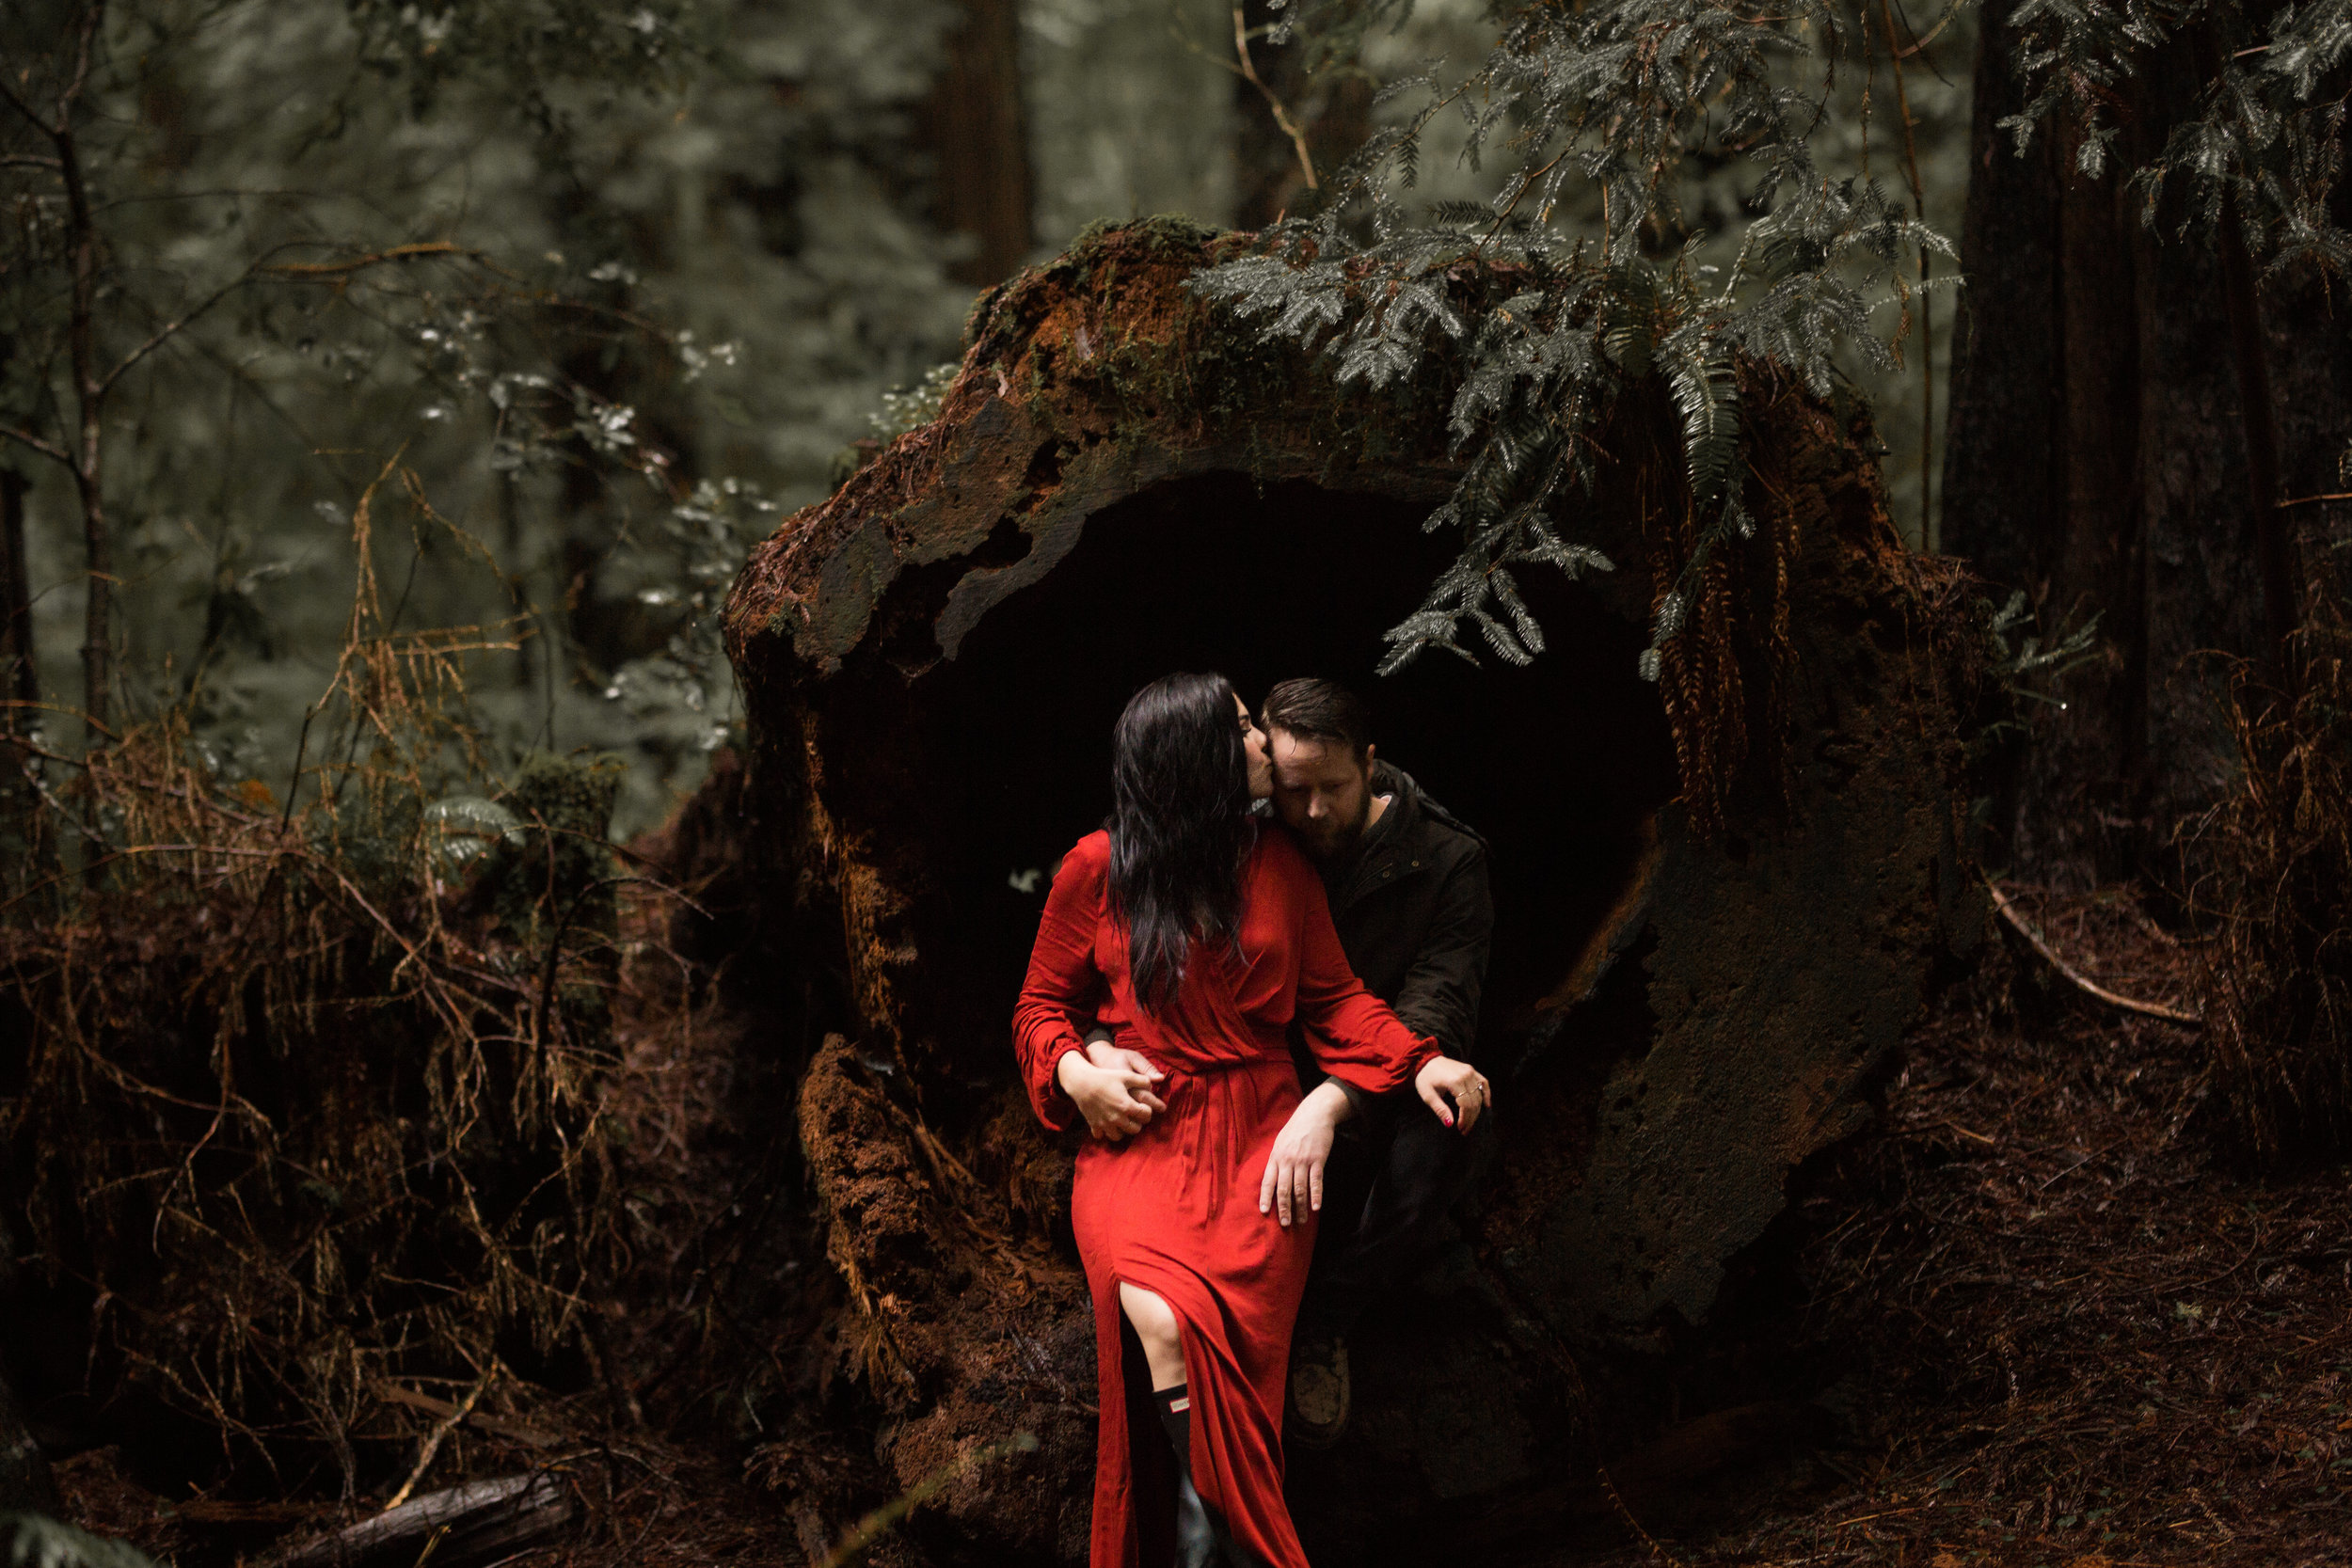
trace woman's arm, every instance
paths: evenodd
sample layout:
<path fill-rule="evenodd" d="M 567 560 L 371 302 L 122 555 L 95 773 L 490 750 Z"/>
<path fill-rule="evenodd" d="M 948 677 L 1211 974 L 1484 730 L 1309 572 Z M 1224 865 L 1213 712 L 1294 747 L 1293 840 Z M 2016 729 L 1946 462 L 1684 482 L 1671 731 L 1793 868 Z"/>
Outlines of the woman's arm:
<path fill-rule="evenodd" d="M 1327 1079 L 1304 1098 L 1274 1142 L 1262 1180 L 1260 1197 L 1261 1213 L 1274 1212 L 1284 1228 L 1320 1210 L 1324 1194 L 1324 1176 L 1336 1128 L 1353 1116 L 1353 1106 L 1337 1080 Z"/>
<path fill-rule="evenodd" d="M 1059 1083 L 1059 1064 L 1067 1052 L 1084 1053 L 1077 1022 L 1090 1016 L 1102 977 L 1093 958 L 1093 944 L 1101 909 L 1099 868 L 1078 849 L 1064 858 L 1051 886 L 1012 1022 L 1018 1062 L 1034 1111 L 1047 1126 L 1060 1132 L 1075 1129 L 1084 1120 L 1078 1107 Z"/>
<path fill-rule="evenodd" d="M 1093 957 L 1095 936 L 1103 914 L 1104 861 L 1083 845 L 1066 857 L 1050 891 L 1013 1022 L 1016 1052 L 1034 1111 L 1048 1127 L 1066 1132 L 1083 1124 L 1095 1136 L 1113 1142 L 1140 1130 L 1165 1104 L 1150 1088 L 1152 1078 L 1126 1068 L 1101 1068 L 1089 1061 L 1078 1028 L 1092 1017 L 1104 979 Z"/>

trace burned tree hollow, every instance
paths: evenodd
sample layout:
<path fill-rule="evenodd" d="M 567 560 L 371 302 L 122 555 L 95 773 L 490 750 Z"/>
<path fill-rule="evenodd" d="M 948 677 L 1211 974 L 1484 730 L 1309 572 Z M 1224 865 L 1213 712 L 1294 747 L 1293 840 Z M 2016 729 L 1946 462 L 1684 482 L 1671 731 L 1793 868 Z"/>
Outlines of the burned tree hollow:
<path fill-rule="evenodd" d="M 799 1129 L 850 1297 L 843 1339 L 880 1402 L 882 1453 L 910 1486 L 1017 1430 L 1041 1442 L 959 1474 L 910 1527 L 944 1560 L 1083 1556 L 1092 1448 L 1092 1332 L 1067 1222 L 1070 1153 L 1033 1124 L 1015 1085 L 1008 1023 L 1056 859 L 1108 812 L 1111 724 L 1138 686 L 1174 669 L 1217 669 L 1251 699 L 1286 675 L 1332 675 L 1369 698 L 1380 751 L 1489 840 L 1499 925 L 1477 1053 L 1500 1085 L 1502 1155 L 1450 1246 L 1356 1338 L 1357 1419 L 1338 1450 L 1291 1458 L 1291 1499 L 1311 1550 L 1420 1561 L 1462 1498 L 1488 1498 L 1499 1533 L 1554 1506 L 1565 1456 L 1649 1440 L 1640 1409 L 1597 1434 L 1571 1360 L 1709 1318 L 1724 1280 L 1785 1207 L 1789 1172 L 1867 1120 L 1867 1091 L 1936 971 L 1971 949 L 1982 917 L 1964 853 L 1955 711 L 1972 700 L 1958 577 L 1901 550 L 1859 429 L 1785 386 L 1745 389 L 1756 534 L 1710 565 L 1706 601 L 1651 684 L 1636 673 L 1653 608 L 1679 575 L 1693 535 L 1670 412 L 1631 396 L 1598 434 L 1594 485 L 1561 509 L 1563 529 L 1613 563 L 1575 582 L 1537 567 L 1520 575 L 1549 645 L 1529 666 L 1433 654 L 1381 678 L 1382 632 L 1414 608 L 1460 542 L 1422 526 L 1453 487 L 1441 385 L 1389 400 L 1335 392 L 1323 371 L 1215 316 L 1184 288 L 1192 270 L 1244 243 L 1158 221 L 1105 232 L 990 295 L 938 422 L 908 434 L 755 551 L 729 602 L 729 643 L 751 713 L 755 774 L 807 975 L 829 977 L 838 1031 L 803 1081 Z"/>
<path fill-rule="evenodd" d="M 1343 680 L 1375 703 L 1377 751 L 1501 847 L 1493 866 L 1500 940 L 1491 980 L 1498 1035 L 1523 1035 L 1543 1003 L 1565 982 L 1582 943 L 1636 870 L 1649 820 L 1673 791 L 1673 752 L 1654 690 L 1636 676 L 1640 634 L 1578 585 L 1544 582 L 1535 593 L 1558 640 L 1549 656 L 1526 668 L 1427 657 L 1391 679 L 1375 679 L 1382 630 L 1411 608 L 1454 546 L 1420 532 L 1427 504 L 1294 482 L 1259 485 L 1244 473 L 1216 471 L 1156 485 L 1090 515 L 1077 543 L 1050 575 L 1007 597 L 963 637 L 956 658 L 926 671 L 938 789 L 933 869 L 963 928 L 982 1042 L 999 1048 L 1055 861 L 1107 812 L 1113 721 L 1139 686 L 1174 669 L 1218 669 L 1251 701 L 1284 676 L 1320 673 Z"/>

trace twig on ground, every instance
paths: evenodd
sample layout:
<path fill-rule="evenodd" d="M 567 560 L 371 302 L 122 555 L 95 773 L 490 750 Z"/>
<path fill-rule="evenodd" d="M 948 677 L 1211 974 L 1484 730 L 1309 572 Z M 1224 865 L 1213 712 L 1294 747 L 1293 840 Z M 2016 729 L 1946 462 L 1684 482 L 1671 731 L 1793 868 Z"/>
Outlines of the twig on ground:
<path fill-rule="evenodd" d="M 461 1402 L 437 1421 L 421 1446 L 417 1462 L 410 1474 L 388 1503 L 384 1513 L 389 1513 L 404 1505 L 429 1469 L 441 1446 L 451 1432 L 469 1418 L 492 1381 L 495 1371 L 495 1365 L 485 1371 Z"/>
<path fill-rule="evenodd" d="M 1986 880 L 1999 913 L 2031 946 L 2038 955 L 2070 983 L 2088 995 L 2114 1007 L 2195 1028 L 2202 1028 L 2202 1017 L 2160 1004 L 2133 999 L 2101 986 L 2081 974 L 2058 954 L 2018 910 L 1995 883 Z"/>

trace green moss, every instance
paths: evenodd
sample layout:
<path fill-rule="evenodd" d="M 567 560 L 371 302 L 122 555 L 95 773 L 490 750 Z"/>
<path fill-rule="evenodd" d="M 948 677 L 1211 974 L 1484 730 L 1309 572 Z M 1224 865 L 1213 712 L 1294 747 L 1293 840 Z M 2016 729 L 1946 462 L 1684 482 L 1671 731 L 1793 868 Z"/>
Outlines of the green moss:
<path fill-rule="evenodd" d="M 524 942 L 544 942 L 561 929 L 567 943 L 611 937 L 616 927 L 619 860 L 606 838 L 626 763 L 610 755 L 581 758 L 538 753 L 528 759 L 502 801 L 522 825 L 516 841 L 499 846 L 479 884 L 496 924 Z"/>
<path fill-rule="evenodd" d="M 1082 271 L 1104 252 L 1140 253 L 1154 261 L 1206 259 L 1206 254 L 1224 232 L 1200 224 L 1185 215 L 1168 214 L 1122 222 L 1099 220 L 1083 228 L 1060 259 L 1048 266 L 1071 265 Z"/>

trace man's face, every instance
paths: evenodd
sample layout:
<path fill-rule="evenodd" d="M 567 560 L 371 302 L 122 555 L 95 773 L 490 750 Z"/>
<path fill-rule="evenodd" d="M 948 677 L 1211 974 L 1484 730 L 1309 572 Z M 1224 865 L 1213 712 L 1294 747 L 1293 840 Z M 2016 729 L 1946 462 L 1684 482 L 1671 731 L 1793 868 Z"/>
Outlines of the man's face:
<path fill-rule="evenodd" d="M 1311 855 L 1322 860 L 1337 859 L 1354 848 L 1366 826 L 1371 801 L 1370 774 L 1375 748 L 1367 745 L 1360 758 L 1344 745 L 1293 735 L 1277 727 L 1270 733 L 1274 809 Z"/>

